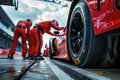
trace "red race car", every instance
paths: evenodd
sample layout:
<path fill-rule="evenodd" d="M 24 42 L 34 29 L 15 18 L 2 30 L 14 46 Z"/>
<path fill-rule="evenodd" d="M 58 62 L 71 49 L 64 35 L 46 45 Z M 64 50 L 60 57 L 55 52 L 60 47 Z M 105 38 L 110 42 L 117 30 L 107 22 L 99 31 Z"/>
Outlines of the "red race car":
<path fill-rule="evenodd" d="M 0 48 L 0 57 L 8 57 L 9 50 L 5 48 Z M 21 52 L 16 51 L 15 56 L 20 56 L 21 54 Z"/>
<path fill-rule="evenodd" d="M 62 36 L 54 38 L 51 38 L 49 41 L 50 54 L 50 58 L 57 58 L 67 60 L 71 60 L 77 65 L 80 67 L 104 67 L 113 66 L 119 63 L 120 57 L 120 0 L 73 0 L 73 1 L 70 8 L 67 25 L 64 31 L 66 34 Z"/>
<path fill-rule="evenodd" d="M 47 44 L 46 43 L 44 52 L 43 56 L 48 57 L 49 55 L 49 48 Z"/>

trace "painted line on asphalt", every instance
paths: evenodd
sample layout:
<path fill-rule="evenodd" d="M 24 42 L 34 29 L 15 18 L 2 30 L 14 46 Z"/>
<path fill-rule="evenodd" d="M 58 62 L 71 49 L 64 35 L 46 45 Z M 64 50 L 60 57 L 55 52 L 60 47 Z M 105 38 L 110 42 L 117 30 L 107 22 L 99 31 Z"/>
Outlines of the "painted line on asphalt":
<path fill-rule="evenodd" d="M 86 70 L 82 68 L 80 68 L 69 64 L 66 64 L 62 62 L 57 62 L 57 63 L 59 63 L 60 65 L 65 66 L 79 73 L 84 75 L 85 76 L 92 79 L 92 80 L 112 80 L 109 78 L 102 76 Z M 56 62 L 56 61 L 55 61 Z"/>
<path fill-rule="evenodd" d="M 111 80 L 111 79 L 100 75 L 94 74 L 96 73 L 90 72 L 89 71 L 79 68 L 74 68 L 72 67 L 71 69 L 76 71 L 90 78 L 94 80 Z"/>
<path fill-rule="evenodd" d="M 45 58 L 46 61 L 49 66 L 58 78 L 60 80 L 75 80 L 67 74 L 54 64 L 52 62 L 51 63 L 49 59 Z"/>
<path fill-rule="evenodd" d="M 32 66 L 33 65 L 37 62 L 36 61 L 35 59 L 25 70 L 18 75 L 16 76 L 14 80 L 21 80 L 21 79 L 23 76 Z"/>
<path fill-rule="evenodd" d="M 65 72 L 69 75 L 76 80 L 93 80 L 80 73 L 76 71 L 71 69 L 71 68 L 64 66 L 58 63 L 53 63 L 55 64 L 59 67 Z"/>

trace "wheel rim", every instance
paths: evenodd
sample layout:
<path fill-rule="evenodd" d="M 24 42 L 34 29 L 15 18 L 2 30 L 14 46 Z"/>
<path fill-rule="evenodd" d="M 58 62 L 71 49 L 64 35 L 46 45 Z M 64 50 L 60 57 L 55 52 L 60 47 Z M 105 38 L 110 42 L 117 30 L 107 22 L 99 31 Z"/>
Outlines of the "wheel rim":
<path fill-rule="evenodd" d="M 77 57 L 80 53 L 81 47 L 83 42 L 84 36 L 84 31 L 83 22 L 81 17 L 80 12 L 76 12 L 76 13 L 73 18 L 70 31 L 70 44 L 73 51 L 73 53 L 72 53 L 74 57 Z"/>

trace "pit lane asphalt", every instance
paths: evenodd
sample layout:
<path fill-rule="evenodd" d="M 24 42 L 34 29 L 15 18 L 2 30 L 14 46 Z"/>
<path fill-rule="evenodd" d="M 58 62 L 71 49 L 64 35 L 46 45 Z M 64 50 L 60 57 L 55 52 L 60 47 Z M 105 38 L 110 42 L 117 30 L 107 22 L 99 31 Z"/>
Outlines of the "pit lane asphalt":
<path fill-rule="evenodd" d="M 45 58 L 45 60 L 27 60 L 17 59 L 19 58 L 11 60 L 6 58 L 0 58 L 0 80 L 116 80 L 120 79 L 119 73 L 120 75 L 120 69 L 98 69 L 80 68 L 72 64 L 61 61 L 55 60 L 50 60 L 49 58 Z"/>
<path fill-rule="evenodd" d="M 75 71 L 70 70 L 67 72 L 65 72 L 61 69 L 65 69 L 67 67 L 62 67 L 54 62 L 54 63 L 51 62 L 49 58 L 45 58 L 45 60 L 29 60 L 15 59 L 11 60 L 6 58 L 1 58 L 0 61 L 0 80 L 77 80 L 75 79 L 80 80 L 86 80 L 86 79 L 87 78 L 83 79 L 82 79 L 83 77 L 78 75 L 78 76 L 76 75 L 80 73 L 75 73 Z M 69 73 L 73 73 L 73 72 L 76 74 L 67 74 Z M 91 79 L 87 79 L 88 80 L 89 80 Z"/>
<path fill-rule="evenodd" d="M 17 58 L 12 60 L 5 58 L 7 57 L 4 57 L 0 58 L 0 80 L 63 80 L 67 79 L 72 80 L 69 76 L 67 77 L 62 77 L 62 79 L 57 77 L 46 62 L 46 58 L 45 60 L 27 60 L 17 59 Z M 63 76 L 66 74 L 62 73 L 64 74 Z M 59 70 L 58 72 L 60 72 Z"/>

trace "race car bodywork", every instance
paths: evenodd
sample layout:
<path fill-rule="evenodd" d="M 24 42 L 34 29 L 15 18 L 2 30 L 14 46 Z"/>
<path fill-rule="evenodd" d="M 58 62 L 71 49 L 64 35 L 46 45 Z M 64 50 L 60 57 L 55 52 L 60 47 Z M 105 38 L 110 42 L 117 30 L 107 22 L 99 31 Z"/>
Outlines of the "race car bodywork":
<path fill-rule="evenodd" d="M 4 57 L 2 56 L 7 57 L 8 56 L 9 50 L 8 49 L 0 48 L 0 57 Z M 15 56 L 20 56 L 21 54 L 21 52 L 16 51 L 15 54 Z"/>
<path fill-rule="evenodd" d="M 48 57 L 49 55 L 49 47 L 45 47 L 43 56 Z"/>
<path fill-rule="evenodd" d="M 58 58 L 66 60 L 71 60 L 77 65 L 80 67 L 104 67 L 113 66 L 117 64 L 118 64 L 120 57 L 120 0 L 73 0 L 73 1 L 70 8 L 67 25 L 64 31 L 66 33 L 64 36 L 53 38 L 50 39 L 50 45 L 49 43 L 50 49 L 50 58 Z"/>

